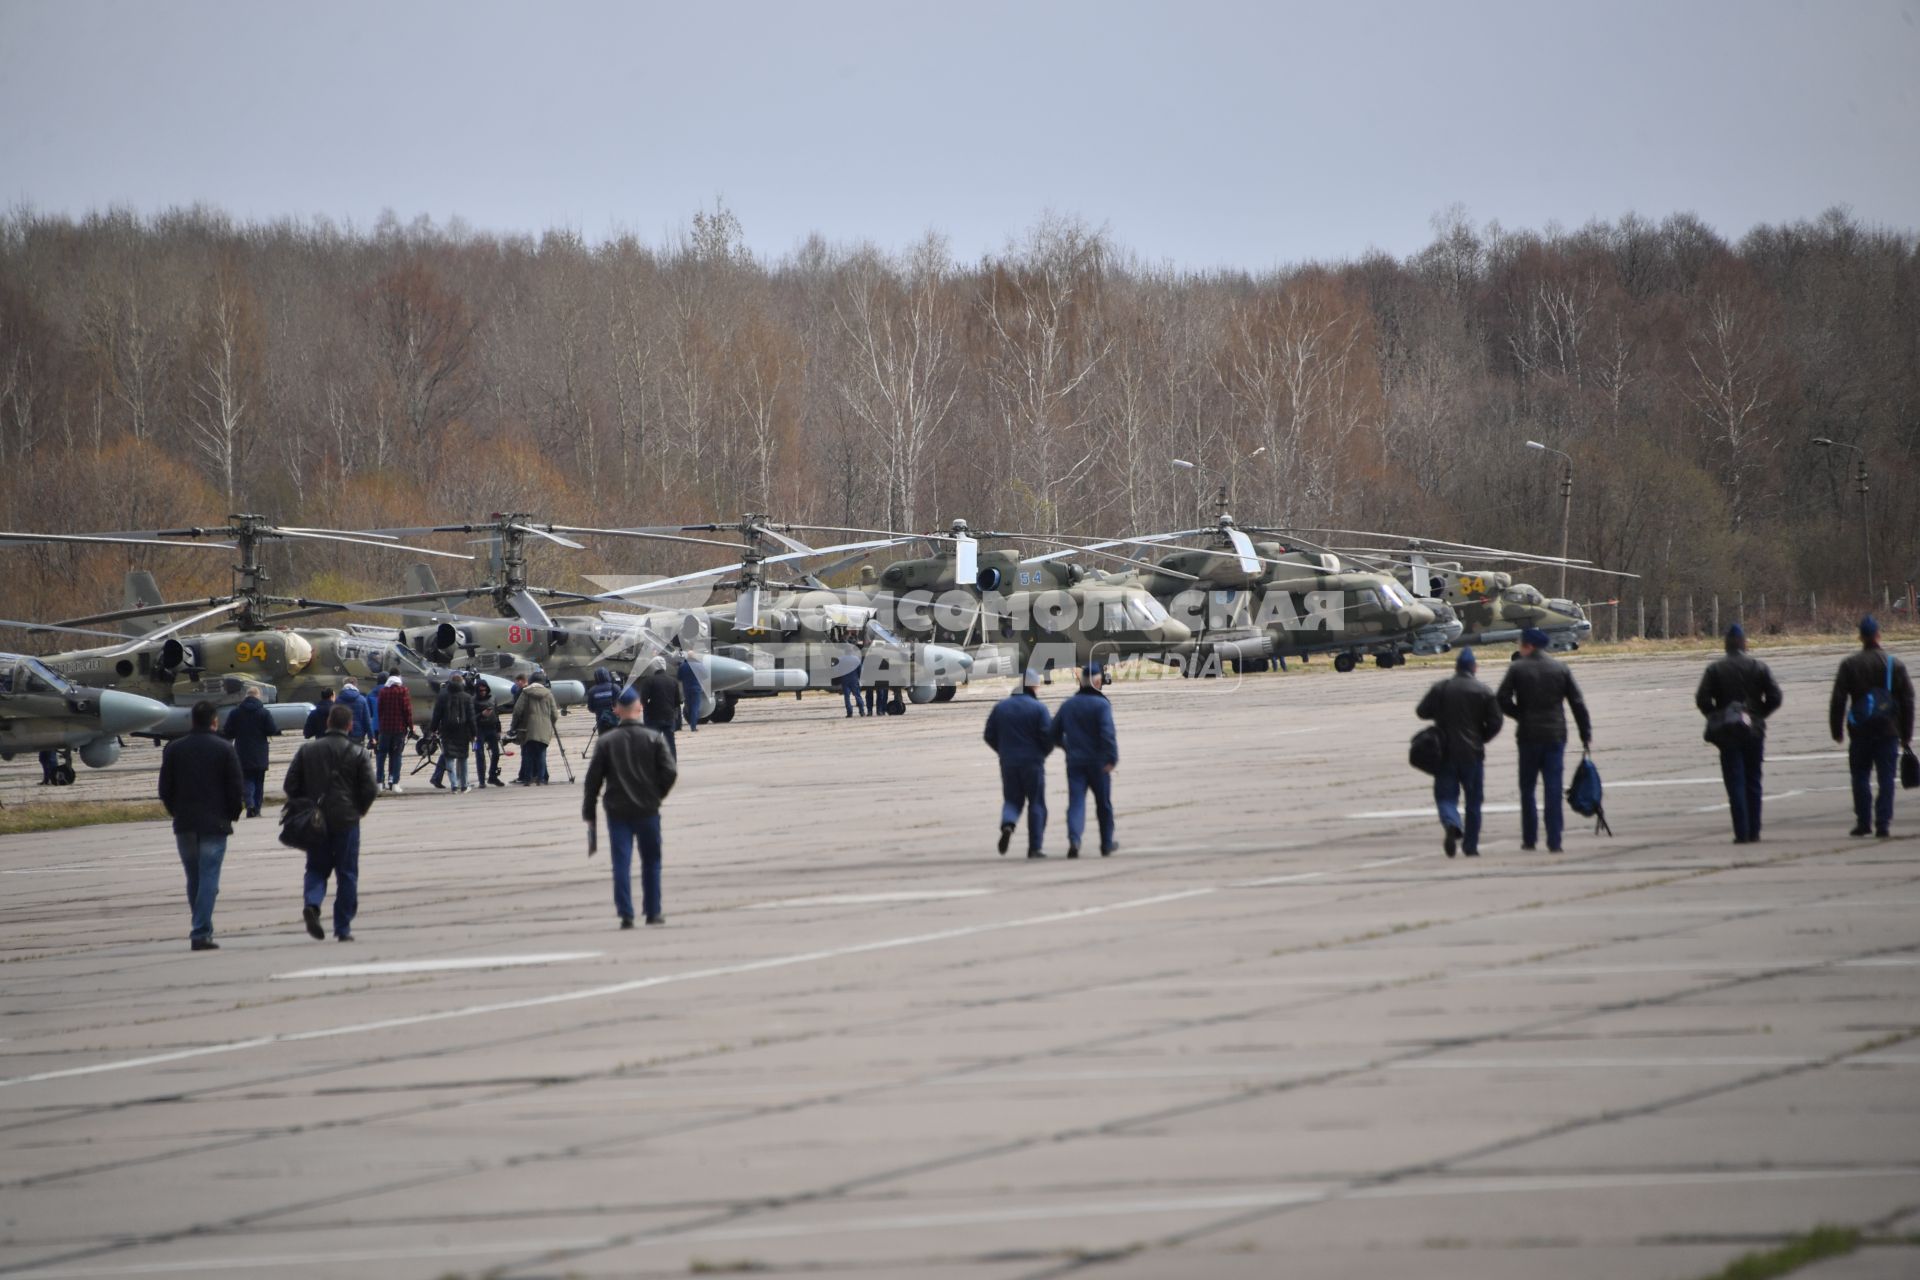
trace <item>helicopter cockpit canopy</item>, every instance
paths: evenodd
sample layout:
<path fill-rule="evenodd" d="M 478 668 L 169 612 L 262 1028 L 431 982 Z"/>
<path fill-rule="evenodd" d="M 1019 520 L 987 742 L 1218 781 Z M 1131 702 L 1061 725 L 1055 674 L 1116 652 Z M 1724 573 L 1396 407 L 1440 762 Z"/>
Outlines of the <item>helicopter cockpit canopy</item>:
<path fill-rule="evenodd" d="M 1509 588 L 1502 593 L 1504 599 L 1511 603 L 1538 606 L 1546 605 L 1545 597 L 1535 587 L 1523 583 Z"/>
<path fill-rule="evenodd" d="M 21 655 L 0 658 L 0 693 L 26 694 L 33 693 L 67 696 L 73 693 L 74 686 L 35 658 Z"/>

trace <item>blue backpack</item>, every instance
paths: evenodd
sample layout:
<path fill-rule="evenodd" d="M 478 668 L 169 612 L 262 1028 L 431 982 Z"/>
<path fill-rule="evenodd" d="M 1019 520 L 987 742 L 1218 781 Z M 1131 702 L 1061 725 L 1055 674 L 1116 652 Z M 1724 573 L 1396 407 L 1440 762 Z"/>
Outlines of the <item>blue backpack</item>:
<path fill-rule="evenodd" d="M 1607 835 L 1613 835 L 1604 814 L 1602 781 L 1597 768 L 1592 761 L 1589 753 L 1584 752 L 1565 795 L 1567 805 L 1577 814 L 1596 819 L 1595 835 L 1604 830 Z"/>
<path fill-rule="evenodd" d="M 1867 741 L 1881 740 L 1895 735 L 1897 731 L 1895 720 L 1895 699 L 1892 692 L 1893 660 L 1883 655 L 1885 674 L 1884 688 L 1871 688 L 1858 697 L 1848 715 L 1848 723 L 1854 727 L 1856 738 Z"/>

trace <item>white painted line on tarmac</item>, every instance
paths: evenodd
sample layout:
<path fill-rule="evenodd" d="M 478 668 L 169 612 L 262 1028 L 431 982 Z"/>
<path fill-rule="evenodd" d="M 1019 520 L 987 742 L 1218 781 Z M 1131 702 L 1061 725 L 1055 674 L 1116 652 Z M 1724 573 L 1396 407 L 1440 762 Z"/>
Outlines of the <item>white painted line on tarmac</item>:
<path fill-rule="evenodd" d="M 861 894 L 828 895 L 777 900 L 751 904 L 745 910 L 763 910 L 939 901 L 984 896 L 994 891 L 986 888 L 885 892 Z"/>
<path fill-rule="evenodd" d="M 0 1088 L 121 1071 L 284 1044 L 343 1037 L 466 1018 L 611 997 L 668 985 L 772 970 L 1027 927 L 1057 923 L 1191 899 L 1217 892 L 1214 887 L 1201 887 L 1108 904 L 825 949 L 548 994 L 298 1032 L 286 1032 L 1 1079 Z"/>
<path fill-rule="evenodd" d="M 1400 819 L 1424 817 L 1439 821 L 1434 804 L 1430 803 L 1419 807 L 1403 809 L 1358 812 L 1345 815 L 1350 820 Z M 1482 814 L 1520 813 L 1520 805 L 1516 803 L 1482 804 Z"/>
<path fill-rule="evenodd" d="M 516 1240 L 499 1242 L 331 1251 L 294 1254 L 222 1257 L 51 1270 L 28 1268 L 27 1273 L 48 1280 L 80 1280 L 84 1277 L 101 1278 L 221 1270 L 259 1270 L 263 1273 L 280 1267 L 384 1261 L 400 1261 L 495 1253 L 588 1249 L 607 1245 L 607 1239 L 589 1238 Z"/>
<path fill-rule="evenodd" d="M 453 971 L 493 969 L 550 964 L 599 958 L 606 953 L 595 951 L 514 955 L 486 957 L 467 957 L 411 961 L 379 962 L 321 967 L 270 975 L 275 980 L 401 975 Z"/>
<path fill-rule="evenodd" d="M 1236 882 L 1228 887 L 1239 888 L 1264 887 L 1274 885 L 1312 880 L 1340 873 L 1367 870 L 1409 862 L 1426 855 L 1404 855 L 1391 858 L 1373 861 L 1350 867 L 1338 866 L 1314 871 L 1289 874 L 1246 881 Z"/>

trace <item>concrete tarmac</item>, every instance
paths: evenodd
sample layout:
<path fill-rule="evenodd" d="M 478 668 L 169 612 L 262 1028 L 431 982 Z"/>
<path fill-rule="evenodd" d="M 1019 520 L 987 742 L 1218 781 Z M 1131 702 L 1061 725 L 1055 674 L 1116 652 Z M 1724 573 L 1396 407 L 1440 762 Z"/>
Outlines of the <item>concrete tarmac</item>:
<path fill-rule="evenodd" d="M 1492 748 L 1482 858 L 1444 859 L 1426 780 L 1404 764 L 1414 704 L 1437 669 L 1118 685 L 1120 853 L 1065 861 L 1063 768 L 1052 761 L 1047 861 L 995 856 L 998 775 L 978 734 L 994 688 L 897 718 L 848 720 L 828 696 L 744 702 L 735 723 L 681 736 L 684 775 L 666 810 L 666 928 L 616 930 L 605 851 L 588 859 L 576 785 L 469 793 L 384 796 L 367 821 L 356 943 L 312 942 L 299 925 L 301 855 L 276 844 L 272 821 L 242 822 L 226 860 L 214 953 L 189 953 L 182 875 L 164 823 L 0 838 L 0 1276 L 633 1277 L 733 1271 L 996 1280 L 1039 1277 L 1695 1277 L 1822 1222 L 1861 1226 L 1890 1241 L 1802 1273 L 1830 1280 L 1920 1272 L 1920 849 L 1897 814 L 1893 841 L 1853 840 L 1844 756 L 1826 734 L 1826 695 L 1839 648 L 1767 652 L 1788 697 L 1771 736 L 1764 842 L 1731 846 L 1723 790 L 1690 698 L 1705 658 L 1574 659 L 1595 714 L 1612 839 L 1571 815 L 1565 855 L 1520 851 L 1511 736 Z M 145 792 L 154 754 L 144 747 L 72 793 Z M 5 766 L 6 795 L 35 772 L 31 759 Z"/>

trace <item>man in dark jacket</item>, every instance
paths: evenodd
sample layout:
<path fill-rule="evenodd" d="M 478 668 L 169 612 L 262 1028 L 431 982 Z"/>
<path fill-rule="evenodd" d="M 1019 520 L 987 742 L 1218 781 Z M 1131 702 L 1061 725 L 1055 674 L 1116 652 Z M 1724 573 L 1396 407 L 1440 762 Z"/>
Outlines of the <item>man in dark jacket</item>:
<path fill-rule="evenodd" d="M 1020 689 L 995 705 L 985 724 L 984 742 L 998 754 L 1003 793 L 998 852 L 1005 855 L 1024 806 L 1026 812 L 1029 859 L 1044 858 L 1043 843 L 1047 814 L 1044 795 L 1044 761 L 1052 749 L 1052 718 L 1036 693 L 1041 678 L 1031 670 L 1024 672 Z"/>
<path fill-rule="evenodd" d="M 243 775 L 245 811 L 248 818 L 259 818 L 263 802 L 265 778 L 270 765 L 268 737 L 280 736 L 280 730 L 259 696 L 260 690 L 254 686 L 248 686 L 242 701 L 230 711 L 222 735 L 233 743 Z"/>
<path fill-rule="evenodd" d="M 499 764 L 501 731 L 498 710 L 493 700 L 491 689 L 487 681 L 476 678 L 473 690 L 475 709 L 475 735 L 473 741 L 473 749 L 478 789 L 484 789 L 490 784 L 497 787 L 503 785 L 499 773 Z"/>
<path fill-rule="evenodd" d="M 587 692 L 586 707 L 595 722 L 596 730 L 602 733 L 611 729 L 618 723 L 614 710 L 615 702 L 621 689 L 608 668 L 601 666 L 594 670 L 591 684 Z"/>
<path fill-rule="evenodd" d="M 400 793 L 399 779 L 409 740 L 415 726 L 415 722 L 410 693 L 398 671 L 393 669 L 388 675 L 375 700 L 379 726 L 375 764 L 376 779 L 390 792 Z"/>
<path fill-rule="evenodd" d="M 629 687 L 616 699 L 616 727 L 599 737 L 587 770 L 582 819 L 591 824 L 596 821 L 595 803 L 604 790 L 615 906 L 622 930 L 634 927 L 630 877 L 631 854 L 636 838 L 640 847 L 644 914 L 647 925 L 664 925 L 661 878 L 662 844 L 659 808 L 677 780 L 677 761 L 663 734 L 641 723 L 641 695 Z"/>
<path fill-rule="evenodd" d="M 1087 664 L 1078 691 L 1067 699 L 1053 719 L 1049 733 L 1051 743 L 1064 749 L 1067 769 L 1068 804 L 1066 821 L 1069 844 L 1067 858 L 1077 859 L 1084 830 L 1087 791 L 1093 791 L 1103 858 L 1116 850 L 1114 816 L 1111 801 L 1111 775 L 1118 764 L 1117 735 L 1110 704 L 1101 690 L 1103 667 L 1097 662 Z"/>
<path fill-rule="evenodd" d="M 1733 723 L 1722 728 L 1715 740 L 1731 814 L 1735 845 L 1756 842 L 1760 836 L 1763 787 L 1762 779 L 1766 721 L 1782 704 L 1782 694 L 1767 665 L 1748 655 L 1745 629 L 1736 622 L 1725 634 L 1726 655 L 1708 666 L 1696 692 L 1696 706 L 1709 719 L 1709 732 L 1714 732 L 1715 716 L 1737 705 L 1744 713 L 1733 716 Z"/>
<path fill-rule="evenodd" d="M 665 659 L 656 658 L 648 664 L 647 672 L 636 685 L 642 709 L 643 724 L 664 736 L 669 748 L 677 753 L 675 729 L 680 715 L 682 702 L 680 684 L 666 669 Z"/>
<path fill-rule="evenodd" d="M 334 704 L 334 694 L 332 690 L 323 688 L 319 693 L 313 709 L 308 715 L 303 728 L 303 738 L 311 739 L 323 736 L 327 730 L 327 718 Z"/>
<path fill-rule="evenodd" d="M 1583 749 L 1591 748 L 1591 719 L 1579 689 L 1566 665 L 1548 655 L 1549 637 L 1538 628 L 1524 629 L 1517 659 L 1510 663 L 1496 698 L 1503 714 L 1515 720 L 1522 808 L 1523 850 L 1536 849 L 1539 822 L 1534 791 L 1536 783 L 1544 784 L 1548 852 L 1561 853 L 1564 817 L 1563 768 L 1567 732 L 1565 708 L 1572 708 Z"/>
<path fill-rule="evenodd" d="M 191 732 L 167 745 L 162 754 L 157 794 L 173 821 L 177 850 L 184 868 L 191 919 L 190 947 L 196 951 L 219 949 L 212 937 L 212 919 L 228 837 L 243 808 L 243 774 L 235 748 L 216 732 L 217 710 L 212 702 L 200 701 L 191 709 Z"/>
<path fill-rule="evenodd" d="M 1856 823 L 1849 835 L 1889 838 L 1897 767 L 1901 750 L 1910 748 L 1915 716 L 1915 695 L 1905 664 L 1880 648 L 1878 622 L 1869 615 L 1859 625 L 1862 648 L 1841 662 L 1830 699 L 1830 729 L 1836 743 L 1847 737 Z M 1872 786 L 1876 772 L 1879 790 L 1876 801 Z"/>
<path fill-rule="evenodd" d="M 350 741 L 354 711 L 341 703 L 330 712 L 328 733 L 302 746 L 295 755 L 283 785 L 288 799 L 308 799 L 318 804 L 329 834 L 319 849 L 307 852 L 303 896 L 303 918 L 308 934 L 317 940 L 326 937 L 319 918 L 330 875 L 338 878 L 333 913 L 335 938 L 341 942 L 352 941 L 352 922 L 357 910 L 357 888 L 361 821 L 379 794 L 372 759 L 363 747 Z"/>
<path fill-rule="evenodd" d="M 476 713 L 472 695 L 466 692 L 464 677 L 456 674 L 449 678 L 435 706 L 431 729 L 441 740 L 441 764 L 452 776 L 454 793 L 462 793 L 468 789 L 468 751 L 476 732 Z"/>
<path fill-rule="evenodd" d="M 1433 783 L 1438 815 L 1444 830 L 1443 852 L 1451 859 L 1461 847 L 1467 857 L 1477 857 L 1482 815 L 1485 744 L 1497 736 L 1503 723 L 1501 709 L 1493 691 L 1477 679 L 1477 660 L 1471 648 L 1463 648 L 1455 657 L 1455 675 L 1432 685 L 1416 708 L 1417 717 L 1434 722 L 1442 739 L 1442 761 Z M 1458 804 L 1463 793 L 1466 807 L 1464 821 Z"/>

